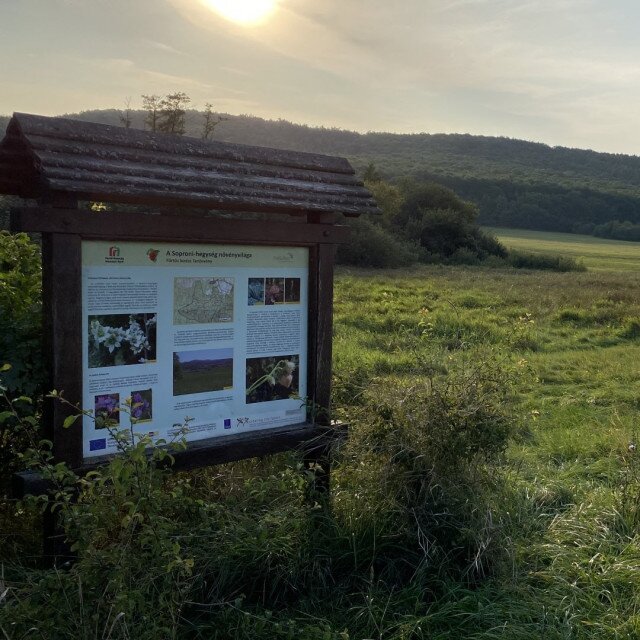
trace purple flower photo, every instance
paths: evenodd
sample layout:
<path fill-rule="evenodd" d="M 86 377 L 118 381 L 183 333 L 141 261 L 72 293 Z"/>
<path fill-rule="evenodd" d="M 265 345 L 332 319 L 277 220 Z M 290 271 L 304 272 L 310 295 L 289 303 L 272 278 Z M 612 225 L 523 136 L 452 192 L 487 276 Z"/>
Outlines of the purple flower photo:
<path fill-rule="evenodd" d="M 152 389 L 146 389 L 148 390 L 132 391 L 131 396 L 131 403 L 130 414 L 133 421 L 138 422 L 152 421 Z"/>
<path fill-rule="evenodd" d="M 101 429 L 119 426 L 119 412 L 120 398 L 118 393 L 98 395 L 94 397 L 94 407 L 95 425 L 96 429 Z"/>

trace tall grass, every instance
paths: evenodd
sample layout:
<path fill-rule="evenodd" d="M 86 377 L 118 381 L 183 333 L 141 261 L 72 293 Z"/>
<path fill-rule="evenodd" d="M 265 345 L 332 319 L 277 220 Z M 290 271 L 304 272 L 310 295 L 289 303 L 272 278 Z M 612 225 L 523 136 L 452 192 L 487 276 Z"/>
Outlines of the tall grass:
<path fill-rule="evenodd" d="M 16 541 L 12 550 L 3 549 L 4 566 L 0 586 L 0 635 L 9 638 L 293 638 L 307 640 L 458 638 L 572 639 L 631 638 L 639 635 L 640 476 L 635 437 L 640 411 L 640 347 L 634 327 L 640 314 L 640 278 L 637 274 L 540 272 L 433 266 L 406 272 L 340 271 L 336 282 L 334 381 L 335 414 L 351 424 L 351 436 L 335 456 L 330 504 L 308 499 L 308 475 L 295 452 L 183 474 L 149 473 L 143 493 L 126 479 L 130 471 L 125 465 L 87 483 L 66 530 L 80 557 L 76 565 L 56 571 L 39 568 L 25 559 L 27 550 Z M 0 525 L 4 533 L 25 525 L 30 504 L 13 504 L 4 511 Z"/>

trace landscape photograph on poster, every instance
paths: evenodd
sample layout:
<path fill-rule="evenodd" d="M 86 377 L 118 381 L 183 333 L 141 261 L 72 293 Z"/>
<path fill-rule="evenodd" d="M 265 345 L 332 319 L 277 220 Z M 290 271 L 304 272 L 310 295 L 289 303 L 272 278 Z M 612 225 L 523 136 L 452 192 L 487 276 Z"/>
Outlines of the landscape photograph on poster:
<path fill-rule="evenodd" d="M 88 317 L 88 368 L 94 368 L 151 363 L 156 360 L 156 335 L 157 313 L 136 313 L 127 314 L 92 315 Z"/>
<path fill-rule="evenodd" d="M 173 352 L 173 396 L 219 391 L 233 388 L 233 349 L 229 348 L 221 349 L 207 349 Z"/>
<path fill-rule="evenodd" d="M 297 397 L 299 389 L 299 355 L 288 355 L 284 356 L 277 356 L 250 358 L 246 360 L 246 400 L 247 404 L 273 401 Z"/>
<path fill-rule="evenodd" d="M 174 279 L 174 292 L 173 321 L 174 325 L 233 322 L 234 277 L 180 277 Z"/>

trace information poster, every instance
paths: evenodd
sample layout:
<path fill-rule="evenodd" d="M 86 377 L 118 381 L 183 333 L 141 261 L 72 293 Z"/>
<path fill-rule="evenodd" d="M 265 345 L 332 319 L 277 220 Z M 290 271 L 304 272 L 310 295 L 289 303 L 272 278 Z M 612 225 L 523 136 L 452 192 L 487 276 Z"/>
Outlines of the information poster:
<path fill-rule="evenodd" d="M 186 438 L 191 441 L 300 423 L 306 420 L 304 401 L 307 392 L 308 248 L 198 245 L 156 243 L 83 241 L 82 246 L 83 374 L 83 407 L 93 413 L 83 418 L 83 456 L 89 458 L 117 452 L 113 432 L 133 426 L 135 432 L 172 441 L 188 423 Z"/>

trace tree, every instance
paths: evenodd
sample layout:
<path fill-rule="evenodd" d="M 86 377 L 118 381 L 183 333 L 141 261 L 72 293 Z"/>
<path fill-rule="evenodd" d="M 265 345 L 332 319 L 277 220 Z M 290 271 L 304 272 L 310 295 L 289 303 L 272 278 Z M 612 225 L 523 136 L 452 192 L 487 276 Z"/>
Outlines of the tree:
<path fill-rule="evenodd" d="M 127 129 L 131 127 L 132 122 L 131 117 L 131 99 L 129 96 L 125 101 L 125 110 L 120 112 L 119 116 L 119 120 L 123 126 Z"/>
<path fill-rule="evenodd" d="M 175 135 L 184 135 L 185 131 L 185 124 L 186 108 L 191 101 L 190 97 L 185 92 L 178 92 L 165 96 L 160 102 L 160 117 L 157 126 L 157 130 L 163 132 Z"/>
<path fill-rule="evenodd" d="M 175 352 L 173 354 L 173 377 L 174 381 L 177 380 L 181 380 L 183 377 L 183 372 L 179 354 Z"/>
<path fill-rule="evenodd" d="M 146 95 L 142 94 L 143 104 L 143 109 L 147 112 L 144 121 L 145 127 L 148 127 L 151 131 L 155 132 L 159 130 L 158 128 L 160 116 L 162 97 L 154 94 Z"/>
<path fill-rule="evenodd" d="M 430 256 L 448 259 L 464 253 L 468 256 L 481 260 L 491 255 L 506 257 L 507 251 L 496 239 L 482 232 L 476 221 L 478 211 L 476 206 L 459 198 L 453 191 L 434 183 L 424 183 L 404 182 L 405 198 L 394 221 L 408 239 L 417 239 Z"/>
<path fill-rule="evenodd" d="M 365 179 L 365 186 L 369 189 L 382 213 L 380 221 L 382 225 L 388 228 L 392 226 L 393 222 L 398 216 L 404 200 L 404 196 L 398 187 L 382 180 L 370 182 Z"/>
<path fill-rule="evenodd" d="M 423 212 L 430 210 L 450 210 L 456 212 L 465 222 L 470 224 L 474 223 L 478 213 L 475 205 L 469 202 L 464 201 L 459 197 L 452 190 L 435 183 L 418 183 L 406 180 L 400 185 L 405 196 L 396 221 L 405 224 L 410 220 L 422 217 Z"/>
<path fill-rule="evenodd" d="M 382 181 L 382 177 L 374 163 L 370 162 L 367 166 L 364 172 L 363 179 L 365 183 L 373 184 L 378 183 Z"/>
<path fill-rule="evenodd" d="M 202 139 L 207 140 L 212 136 L 217 125 L 229 119 L 213 112 L 213 105 L 210 103 L 205 103 L 204 120 L 202 134 Z"/>

